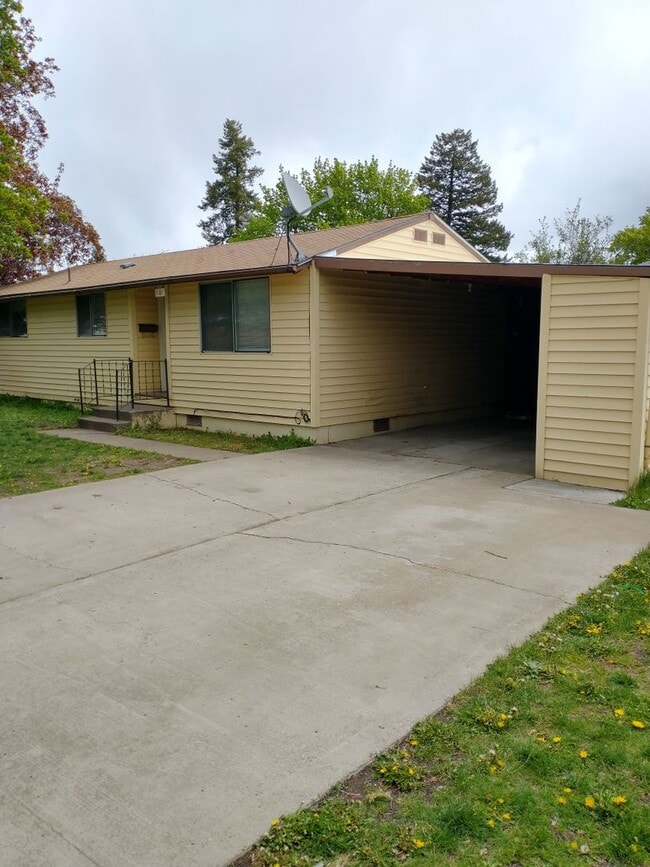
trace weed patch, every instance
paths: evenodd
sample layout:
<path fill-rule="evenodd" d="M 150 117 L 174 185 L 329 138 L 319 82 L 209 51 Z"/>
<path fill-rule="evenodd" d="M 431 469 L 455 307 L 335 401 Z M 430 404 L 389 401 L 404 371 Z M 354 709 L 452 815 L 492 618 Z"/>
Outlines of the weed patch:
<path fill-rule="evenodd" d="M 146 426 L 141 428 L 136 428 L 119 431 L 123 435 L 206 448 L 230 451 L 246 454 L 254 454 L 305 447 L 314 444 L 311 440 L 302 438 L 293 431 L 289 433 L 277 436 L 270 433 L 257 436 L 251 436 L 227 432 L 192 430 L 183 428 L 165 429 L 155 426 Z"/>

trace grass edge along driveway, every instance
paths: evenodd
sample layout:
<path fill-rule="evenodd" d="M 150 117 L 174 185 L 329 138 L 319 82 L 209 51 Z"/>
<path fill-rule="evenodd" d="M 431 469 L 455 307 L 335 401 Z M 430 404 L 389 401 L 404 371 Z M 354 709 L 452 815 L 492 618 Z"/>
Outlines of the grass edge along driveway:
<path fill-rule="evenodd" d="M 42 433 L 46 429 L 76 427 L 79 415 L 78 409 L 68 404 L 0 394 L 0 497 L 7 497 L 168 468 L 190 463 L 194 461 L 130 449 L 107 446 L 75 440 L 58 438 Z"/>
<path fill-rule="evenodd" d="M 492 665 L 441 712 L 421 722 L 399 743 L 306 810 L 274 819 L 267 833 L 254 848 L 233 863 L 240 867 L 305 867 L 319 863 L 341 867 L 391 867 L 395 865 L 499 865 L 621 865 L 650 863 L 649 782 L 650 750 L 647 727 L 650 717 L 648 655 L 650 583 L 650 548 L 618 568 L 598 587 L 580 597 L 574 606 L 549 620 L 543 629 Z"/>

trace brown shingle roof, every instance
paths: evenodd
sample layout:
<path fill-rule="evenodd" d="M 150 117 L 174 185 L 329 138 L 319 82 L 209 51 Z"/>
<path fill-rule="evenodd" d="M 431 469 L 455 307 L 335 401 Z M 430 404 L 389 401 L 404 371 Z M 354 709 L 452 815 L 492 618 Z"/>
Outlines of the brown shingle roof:
<path fill-rule="evenodd" d="M 286 270 L 294 267 L 288 261 L 286 238 L 282 236 L 183 251 L 157 254 L 73 267 L 23 283 L 0 288 L 0 298 L 14 296 L 72 292 L 93 289 L 103 289 L 142 284 L 161 283 L 225 276 L 242 272 L 263 273 Z M 422 213 L 415 215 L 291 235 L 301 252 L 309 258 L 327 253 L 341 247 L 350 248 L 416 223 L 428 218 L 438 222 L 433 215 Z M 133 262 L 133 267 L 124 268 L 120 266 Z"/>

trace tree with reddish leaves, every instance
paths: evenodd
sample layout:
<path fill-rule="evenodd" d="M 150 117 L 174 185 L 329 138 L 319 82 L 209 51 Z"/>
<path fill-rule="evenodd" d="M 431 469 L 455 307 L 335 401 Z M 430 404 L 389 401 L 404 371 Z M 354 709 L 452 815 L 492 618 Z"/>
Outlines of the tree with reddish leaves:
<path fill-rule="evenodd" d="M 35 97 L 47 98 L 55 95 L 51 75 L 58 69 L 51 57 L 38 62 L 31 57 L 38 40 L 31 21 L 22 15 L 23 8 L 20 0 L 0 0 L 0 285 L 6 285 L 31 278 L 65 265 L 104 260 L 104 254 L 97 231 L 84 218 L 74 201 L 59 190 L 62 165 L 53 180 L 46 177 L 38 167 L 36 159 L 47 138 L 47 131 L 43 117 L 33 104 Z"/>

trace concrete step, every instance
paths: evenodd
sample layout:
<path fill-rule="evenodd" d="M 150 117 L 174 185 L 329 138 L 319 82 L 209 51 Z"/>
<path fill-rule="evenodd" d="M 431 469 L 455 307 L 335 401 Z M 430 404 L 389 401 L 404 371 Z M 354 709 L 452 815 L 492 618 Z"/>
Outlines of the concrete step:
<path fill-rule="evenodd" d="M 96 414 L 89 416 L 82 416 L 79 418 L 78 425 L 81 428 L 109 432 L 113 432 L 117 430 L 131 427 L 131 421 L 123 419 L 115 420 L 113 411 L 113 417 L 101 416 Z"/>
<path fill-rule="evenodd" d="M 131 421 L 134 416 L 140 416 L 155 413 L 158 409 L 149 405 L 140 405 L 136 404 L 133 408 L 128 404 L 121 407 L 119 411 L 119 420 Z M 105 406 L 95 406 L 92 411 L 93 416 L 115 420 L 115 406 L 103 405 Z"/>

